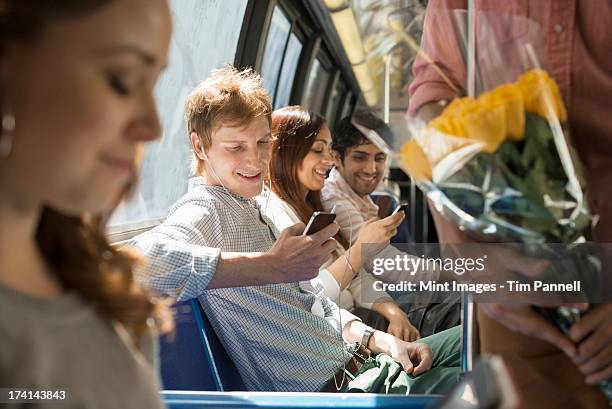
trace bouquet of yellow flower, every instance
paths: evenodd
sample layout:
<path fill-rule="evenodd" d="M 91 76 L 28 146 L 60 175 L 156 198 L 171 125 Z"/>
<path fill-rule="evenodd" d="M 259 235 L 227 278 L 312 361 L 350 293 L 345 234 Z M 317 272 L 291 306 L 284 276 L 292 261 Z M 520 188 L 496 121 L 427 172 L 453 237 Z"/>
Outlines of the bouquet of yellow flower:
<path fill-rule="evenodd" d="M 413 177 L 439 211 L 468 234 L 488 242 L 517 242 L 527 244 L 528 253 L 550 260 L 546 275 L 558 282 L 568 282 L 579 277 L 587 293 L 599 285 L 600 264 L 586 245 L 594 219 L 586 206 L 585 187 L 577 157 L 573 151 L 562 126 L 568 119 L 557 84 L 542 69 L 534 69 L 520 76 L 516 83 L 504 84 L 475 98 L 467 97 L 456 99 L 400 149 L 400 165 Z M 581 317 L 577 308 L 560 307 L 552 309 L 539 308 L 541 314 L 565 332 Z M 601 384 L 602 390 L 612 403 L 612 381 Z M 560 243 L 551 246 L 545 243 Z"/>
<path fill-rule="evenodd" d="M 541 305 L 560 305 L 566 302 L 602 302 L 602 266 L 607 257 L 603 249 L 588 243 L 595 218 L 588 210 L 585 185 L 579 161 L 570 143 L 567 124 L 568 117 L 557 83 L 540 66 L 547 66 L 546 35 L 537 22 L 518 14 L 490 11 L 471 6 L 467 8 L 429 7 L 426 18 L 442 32 L 425 37 L 420 43 L 407 41 L 419 56 L 412 71 L 419 73 L 428 65 L 437 75 L 434 82 L 442 81 L 456 94 L 463 92 L 476 96 L 456 99 L 446 106 L 442 113 L 427 124 L 423 124 L 416 118 L 409 118 L 407 123 L 411 139 L 393 147 L 400 166 L 412 176 L 435 209 L 449 221 L 477 242 L 523 244 L 511 247 L 511 261 L 524 255 L 537 258 L 544 270 L 531 277 L 524 271 L 514 271 L 526 266 L 501 265 L 500 273 L 508 273 L 511 280 L 521 279 L 526 282 L 548 278 L 547 282 L 568 283 L 578 278 L 583 285 L 577 294 L 557 292 L 546 298 L 542 293 L 525 294 L 493 301 Z M 540 308 L 541 315 L 565 333 L 581 316 L 581 310 L 565 306 L 557 308 Z M 612 380 L 600 386 L 612 403 Z M 418 87 L 431 81 L 429 74 L 416 81 Z M 501 251 L 495 261 L 503 259 L 504 249 L 496 245 Z"/>
<path fill-rule="evenodd" d="M 487 241 L 544 242 L 571 243 L 585 239 L 588 235 L 593 219 L 587 208 L 579 163 L 569 144 L 562 126 L 568 119 L 557 84 L 542 69 L 534 69 L 520 76 L 517 82 L 504 84 L 475 98 L 467 97 L 454 99 L 443 112 L 400 148 L 400 165 L 415 179 L 439 211 L 470 234 Z"/>

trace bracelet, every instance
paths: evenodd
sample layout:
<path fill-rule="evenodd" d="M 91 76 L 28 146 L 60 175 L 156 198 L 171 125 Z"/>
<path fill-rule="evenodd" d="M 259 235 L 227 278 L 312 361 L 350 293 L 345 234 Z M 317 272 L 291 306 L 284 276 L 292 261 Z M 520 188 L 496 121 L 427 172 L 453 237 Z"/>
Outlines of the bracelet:
<path fill-rule="evenodd" d="M 371 337 L 375 330 L 374 329 L 370 327 L 366 327 L 362 336 L 361 345 L 366 348 L 367 348 Z"/>

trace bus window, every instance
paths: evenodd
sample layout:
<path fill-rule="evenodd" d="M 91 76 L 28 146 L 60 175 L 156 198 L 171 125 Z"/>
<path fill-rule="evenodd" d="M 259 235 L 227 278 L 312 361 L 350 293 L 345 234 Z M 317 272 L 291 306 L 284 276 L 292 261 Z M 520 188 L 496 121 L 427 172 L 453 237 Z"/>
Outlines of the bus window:
<path fill-rule="evenodd" d="M 340 118 L 341 119 L 351 114 L 353 107 L 353 97 L 351 92 L 349 91 L 344 97 L 342 108 L 339 119 Z"/>
<path fill-rule="evenodd" d="M 277 91 L 274 100 L 274 109 L 289 105 L 292 87 L 301 51 L 303 47 L 301 42 L 296 35 L 292 32 L 283 61 L 280 79 L 277 87 Z"/>
<path fill-rule="evenodd" d="M 267 36 L 263 60 L 262 64 L 261 73 L 265 87 L 272 101 L 274 101 L 276 89 L 280 73 L 281 66 L 291 26 L 290 22 L 284 13 L 279 7 L 275 7 Z"/>
<path fill-rule="evenodd" d="M 229 2 L 221 2 L 210 0 L 171 0 L 170 4 L 173 18 L 173 34 L 167 68 L 159 80 L 155 91 L 158 110 L 163 127 L 162 137 L 157 141 L 146 145 L 139 184 L 130 201 L 120 206 L 113 215 L 110 221 L 108 231 L 113 241 L 125 240 L 143 230 L 159 223 L 166 215 L 171 205 L 187 191 L 187 181 L 190 175 L 189 165 L 191 156 L 184 120 L 184 100 L 197 83 L 206 78 L 211 70 L 233 62 L 244 16 L 248 0 L 236 0 Z"/>
<path fill-rule="evenodd" d="M 323 106 L 328 84 L 330 77 L 329 71 L 324 68 L 318 56 L 314 61 L 310 72 L 308 78 L 303 97 L 303 105 L 308 109 L 317 113 L 321 113 Z"/>
<path fill-rule="evenodd" d="M 332 91 L 328 104 L 325 117 L 328 121 L 330 128 L 333 129 L 336 119 L 341 101 L 343 96 L 346 91 L 346 87 L 341 77 L 338 78 Z"/>

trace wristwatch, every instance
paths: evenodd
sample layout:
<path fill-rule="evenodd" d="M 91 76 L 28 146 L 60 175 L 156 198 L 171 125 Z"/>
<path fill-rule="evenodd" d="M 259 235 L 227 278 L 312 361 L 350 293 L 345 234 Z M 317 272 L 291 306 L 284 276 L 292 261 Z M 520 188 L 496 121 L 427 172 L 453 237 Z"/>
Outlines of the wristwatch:
<path fill-rule="evenodd" d="M 361 341 L 361 344 L 362 346 L 367 348 L 370 339 L 375 330 L 374 329 L 370 327 L 366 327 L 366 328 L 363 333 Z"/>

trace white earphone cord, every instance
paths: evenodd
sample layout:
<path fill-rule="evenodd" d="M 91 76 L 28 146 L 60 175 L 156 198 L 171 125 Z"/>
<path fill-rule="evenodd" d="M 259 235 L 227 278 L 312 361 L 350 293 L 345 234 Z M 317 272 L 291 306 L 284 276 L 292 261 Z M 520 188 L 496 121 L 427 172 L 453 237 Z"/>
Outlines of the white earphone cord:
<path fill-rule="evenodd" d="M 352 248 L 352 230 L 353 230 L 351 217 L 350 212 L 348 212 L 349 222 L 349 239 L 347 253 L 345 256 L 344 270 L 341 277 L 340 284 L 344 282 L 344 279 L 349 267 L 349 259 L 351 254 Z M 340 391 L 345 382 L 347 370 L 346 367 L 346 360 L 343 364 L 342 379 L 339 386 L 334 373 L 334 383 L 337 391 Z M 344 344 L 344 340 L 342 336 L 343 327 L 342 316 L 340 310 L 338 320 L 339 318 L 340 334 L 341 348 L 342 354 L 345 349 Z M 339 309 L 342 308 L 340 303 L 341 299 L 341 294 L 343 290 L 340 288 L 338 295 L 337 303 L 336 303 Z M 338 204 L 334 205 L 334 210 L 337 205 Z"/>
<path fill-rule="evenodd" d="M 272 244 L 275 241 L 272 235 L 271 229 L 266 220 L 267 211 L 271 190 L 271 181 L 270 176 L 269 163 L 267 167 L 268 171 L 268 184 L 269 182 L 268 192 L 266 196 L 266 200 L 265 207 L 263 214 L 259 208 L 260 219 L 267 226 L 268 230 L 268 238 Z M 232 193 L 225 185 L 221 179 L 216 172 L 213 165 L 209 160 L 205 152 L 202 153 L 206 161 L 207 161 L 214 176 L 219 182 L 225 190 L 226 190 L 230 193 Z M 244 211 L 243 205 L 234 198 L 232 194 L 230 194 L 231 199 Z M 265 242 L 266 237 L 264 237 Z"/>
<path fill-rule="evenodd" d="M 212 164 L 209 160 L 205 152 L 201 152 L 203 155 L 205 160 L 207 161 L 214 176 L 219 182 L 223 188 L 229 192 L 230 194 L 231 199 L 242 209 L 240 210 L 244 210 L 244 208 L 241 203 L 240 203 L 235 199 L 231 193 L 231 192 L 225 185 L 222 180 L 218 175 L 215 170 L 213 165 Z"/>

